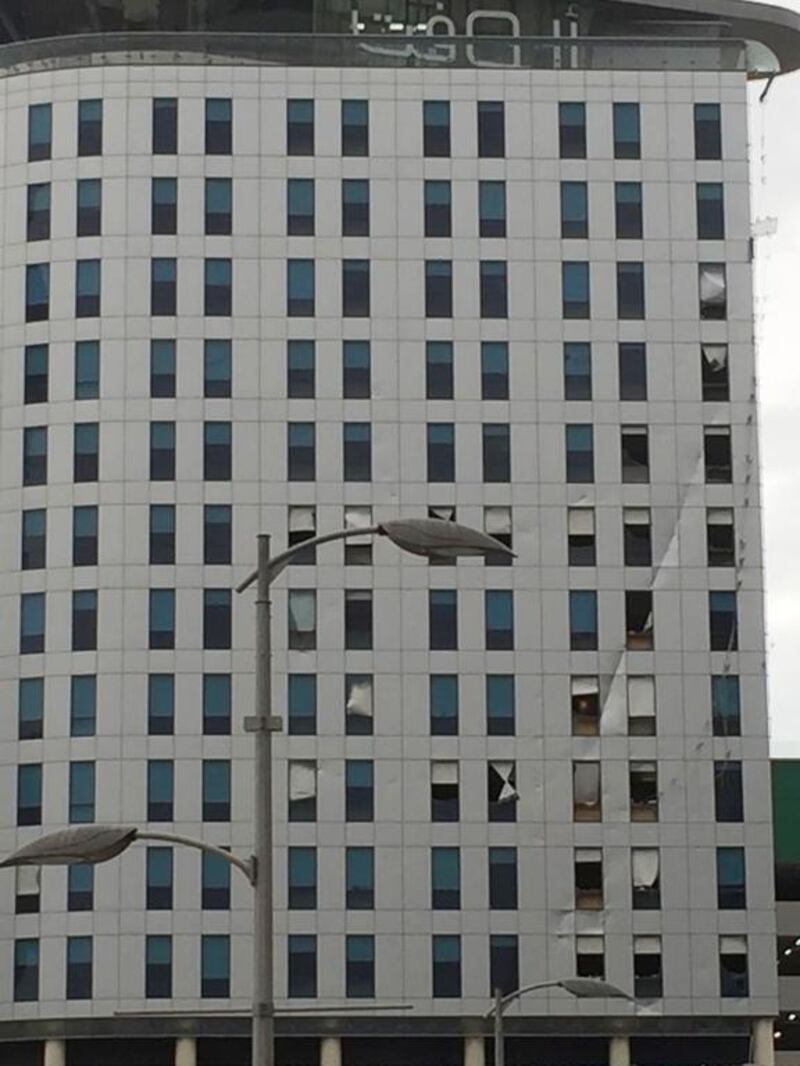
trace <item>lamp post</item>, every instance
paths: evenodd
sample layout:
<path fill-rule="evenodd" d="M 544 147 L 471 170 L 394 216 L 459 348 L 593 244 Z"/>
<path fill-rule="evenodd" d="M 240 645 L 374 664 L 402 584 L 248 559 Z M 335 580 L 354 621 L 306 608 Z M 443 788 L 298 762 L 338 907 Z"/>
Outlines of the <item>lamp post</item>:
<path fill-rule="evenodd" d="M 271 621 L 270 586 L 298 552 L 332 541 L 367 535 L 385 536 L 402 550 L 422 556 L 478 556 L 496 552 L 514 554 L 505 544 L 480 531 L 442 519 L 412 518 L 391 520 L 366 528 L 348 528 L 308 539 L 271 558 L 268 534 L 258 535 L 257 569 L 235 589 L 239 594 L 256 581 L 255 690 L 255 714 L 245 719 L 245 730 L 254 735 L 254 851 L 249 861 L 239 859 L 222 849 L 198 840 L 166 833 L 153 833 L 128 826 L 86 826 L 52 833 L 26 844 L 6 858 L 0 866 L 95 863 L 114 858 L 138 839 L 160 839 L 219 854 L 245 874 L 254 889 L 254 960 L 252 1022 L 252 1066 L 274 1066 L 273 912 L 272 877 L 272 733 L 282 729 L 281 719 L 272 715 L 271 694 Z"/>
<path fill-rule="evenodd" d="M 578 998 L 621 998 L 632 1002 L 632 997 L 616 986 L 601 979 L 581 977 L 563 979 L 541 982 L 519 988 L 504 995 L 499 987 L 495 989 L 493 1005 L 487 1013 L 486 1017 L 493 1017 L 494 1025 L 494 1066 L 505 1066 L 504 1025 L 504 1012 L 509 1005 L 527 993 L 553 987 L 561 988 Z"/>

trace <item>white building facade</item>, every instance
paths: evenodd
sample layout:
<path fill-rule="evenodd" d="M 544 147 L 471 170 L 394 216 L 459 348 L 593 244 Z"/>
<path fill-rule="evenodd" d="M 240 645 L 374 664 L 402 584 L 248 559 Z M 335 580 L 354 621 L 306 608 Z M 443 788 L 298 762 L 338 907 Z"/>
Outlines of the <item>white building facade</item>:
<path fill-rule="evenodd" d="M 638 1001 L 576 1001 L 559 990 L 529 995 L 507 1017 L 509 1063 L 580 1066 L 770 1062 L 777 992 L 752 312 L 744 49 L 735 32 L 721 42 L 587 44 L 579 21 L 576 44 L 444 42 L 294 36 L 288 62 L 274 62 L 277 39 L 262 38 L 269 61 L 236 52 L 237 37 L 207 34 L 177 53 L 174 36 L 70 46 L 68 38 L 8 45 L 0 91 L 2 342 L 0 392 L 0 854 L 68 823 L 128 824 L 200 837 L 247 857 L 252 846 L 252 746 L 242 724 L 253 703 L 253 602 L 231 590 L 254 566 L 256 533 L 269 532 L 276 550 L 311 535 L 403 515 L 453 518 L 503 538 L 518 557 L 428 564 L 381 541 L 326 545 L 287 569 L 274 588 L 274 702 L 285 726 L 275 741 L 275 967 L 280 1063 L 354 1066 L 492 1061 L 485 1013 L 493 990 L 576 976 L 604 976 Z M 236 872 L 195 852 L 154 844 L 95 868 L 0 871 L 0 1062 L 54 1066 L 238 1066 L 248 1060 L 252 889 Z"/>

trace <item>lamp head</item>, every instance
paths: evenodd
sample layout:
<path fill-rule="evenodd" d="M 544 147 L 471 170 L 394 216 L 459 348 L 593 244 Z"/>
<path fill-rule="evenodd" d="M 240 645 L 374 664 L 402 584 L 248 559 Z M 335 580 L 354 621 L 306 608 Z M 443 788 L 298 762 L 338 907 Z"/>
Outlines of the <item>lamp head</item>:
<path fill-rule="evenodd" d="M 494 551 L 514 557 L 515 553 L 500 541 L 484 532 L 453 522 L 435 518 L 411 518 L 385 521 L 378 526 L 378 533 L 386 536 L 400 548 L 411 553 L 427 557 L 436 556 L 480 556 Z"/>
<path fill-rule="evenodd" d="M 128 848 L 137 836 L 137 828 L 128 826 L 87 825 L 58 831 L 42 836 L 19 848 L 0 863 L 0 867 L 31 865 L 65 865 L 83 863 L 95 864 L 109 860 Z"/>

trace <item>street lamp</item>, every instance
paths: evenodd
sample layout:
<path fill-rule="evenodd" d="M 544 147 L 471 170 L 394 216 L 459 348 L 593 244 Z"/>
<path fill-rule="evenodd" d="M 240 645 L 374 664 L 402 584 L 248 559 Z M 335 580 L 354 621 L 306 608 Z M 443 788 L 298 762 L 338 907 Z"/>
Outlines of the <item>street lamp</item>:
<path fill-rule="evenodd" d="M 504 1026 L 503 1021 L 505 1009 L 512 1003 L 527 993 L 553 987 L 561 988 L 577 998 L 619 998 L 632 1001 L 632 997 L 616 986 L 601 979 L 585 977 L 574 977 L 542 982 L 516 989 L 504 995 L 499 988 L 495 989 L 494 1003 L 485 1017 L 494 1017 L 494 1066 L 505 1066 Z"/>
<path fill-rule="evenodd" d="M 48 834 L 20 848 L 0 863 L 0 867 L 7 866 L 103 862 L 116 856 L 138 839 L 158 839 L 214 852 L 242 871 L 254 888 L 254 969 L 252 1019 L 252 1066 L 274 1066 L 273 915 L 272 874 L 272 733 L 282 728 L 281 718 L 272 716 L 271 677 L 270 586 L 297 553 L 331 541 L 372 534 L 386 537 L 402 550 L 427 557 L 479 556 L 497 552 L 513 556 L 511 549 L 486 533 L 449 521 L 426 518 L 393 519 L 367 528 L 347 528 L 300 542 L 271 558 L 269 534 L 258 534 L 257 569 L 236 588 L 241 593 L 256 581 L 255 714 L 245 719 L 245 731 L 254 734 L 255 761 L 254 778 L 254 850 L 249 862 L 238 858 L 224 850 L 196 839 L 165 833 L 155 833 L 128 826 L 84 826 Z"/>

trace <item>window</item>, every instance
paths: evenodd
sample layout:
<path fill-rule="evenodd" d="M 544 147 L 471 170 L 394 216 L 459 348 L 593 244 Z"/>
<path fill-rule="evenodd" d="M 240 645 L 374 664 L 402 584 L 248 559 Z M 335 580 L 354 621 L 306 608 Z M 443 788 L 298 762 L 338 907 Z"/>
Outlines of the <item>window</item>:
<path fill-rule="evenodd" d="M 646 346 L 642 343 L 623 342 L 618 345 L 619 377 L 619 397 L 621 401 L 647 400 Z"/>
<path fill-rule="evenodd" d="M 649 471 L 649 454 L 648 431 L 647 426 L 621 426 L 621 479 L 623 483 L 646 483 L 650 480 Z"/>
<path fill-rule="evenodd" d="M 453 399 L 453 346 L 451 341 L 427 341 L 426 346 L 426 399 Z"/>
<path fill-rule="evenodd" d="M 450 423 L 427 423 L 427 479 L 429 483 L 455 482 L 455 454 L 454 425 Z"/>
<path fill-rule="evenodd" d="M 342 313 L 344 317 L 370 317 L 370 267 L 369 260 L 353 259 L 344 259 L 342 263 Z"/>
<path fill-rule="evenodd" d="M 77 260 L 76 268 L 75 317 L 96 317 L 100 315 L 101 271 L 100 260 Z"/>
<path fill-rule="evenodd" d="M 457 762 L 448 761 L 431 762 L 431 821 L 438 822 L 459 822 L 459 767 Z"/>
<path fill-rule="evenodd" d="M 706 517 L 707 562 L 709 567 L 723 567 L 734 566 L 736 562 L 735 551 L 734 516 L 733 510 L 729 508 L 706 508 Z"/>
<path fill-rule="evenodd" d="M 729 372 L 728 345 L 703 343 L 700 347 L 701 355 L 702 400 L 706 402 L 729 401 Z"/>
<path fill-rule="evenodd" d="M 101 214 L 102 208 L 100 179 L 79 179 L 77 183 L 77 206 L 76 233 L 78 237 L 87 236 L 95 236 L 101 234 Z"/>
<path fill-rule="evenodd" d="M 631 848 L 632 894 L 633 909 L 649 910 L 660 909 L 661 904 L 660 895 L 660 873 L 659 850 L 655 848 L 635 848 Z"/>
<path fill-rule="evenodd" d="M 604 937 L 600 935 L 578 935 L 576 939 L 576 963 L 575 972 L 578 977 L 588 977 L 603 980 L 605 976 L 604 945 Z"/>
<path fill-rule="evenodd" d="M 744 819 L 743 783 L 741 762 L 728 760 L 714 762 L 715 818 L 716 822 L 731 823 L 741 823 Z"/>
<path fill-rule="evenodd" d="M 432 847 L 431 852 L 431 907 L 435 910 L 460 910 L 460 852 L 458 847 Z"/>
<path fill-rule="evenodd" d="M 40 867 L 17 866 L 15 870 L 15 897 L 14 914 L 34 914 L 40 912 Z"/>
<path fill-rule="evenodd" d="M 587 153 L 585 104 L 577 102 L 559 103 L 559 153 L 561 158 L 586 158 Z"/>
<path fill-rule="evenodd" d="M 342 236 L 368 236 L 370 231 L 370 189 L 368 180 L 344 179 L 342 183 Z"/>
<path fill-rule="evenodd" d="M 589 266 L 588 262 L 563 262 L 562 267 L 562 314 L 565 319 L 584 319 L 590 317 L 590 311 Z"/>
<path fill-rule="evenodd" d="M 206 481 L 230 481 L 232 465 L 232 423 L 224 421 L 206 421 L 203 428 L 203 476 Z"/>
<path fill-rule="evenodd" d="M 434 998 L 461 998 L 461 946 L 460 937 L 456 935 L 433 935 L 432 940 L 432 980 Z"/>
<path fill-rule="evenodd" d="M 76 400 L 89 399 L 96 399 L 99 395 L 99 367 L 100 349 L 98 341 L 77 341 L 74 348 L 75 364 L 75 376 L 74 391 Z"/>
<path fill-rule="evenodd" d="M 361 674 L 346 674 L 345 679 L 345 735 L 373 735 L 373 675 Z"/>
<path fill-rule="evenodd" d="M 315 998 L 317 994 L 317 957 L 316 936 L 304 934 L 298 935 L 288 935 L 288 959 L 287 994 L 289 998 Z"/>
<path fill-rule="evenodd" d="M 506 237 L 506 187 L 504 181 L 479 181 L 479 236 L 484 237 Z"/>
<path fill-rule="evenodd" d="M 342 100 L 341 111 L 341 151 L 343 156 L 367 156 L 369 152 L 368 100 L 362 99 Z"/>
<path fill-rule="evenodd" d="M 700 263 L 698 267 L 699 287 L 699 312 L 701 320 L 723 320 L 727 318 L 727 292 L 726 267 L 724 263 Z"/>
<path fill-rule="evenodd" d="M 429 677 L 429 718 L 431 735 L 456 735 L 458 731 L 458 716 L 459 712 L 458 689 L 458 680 L 457 675 L 434 674 Z"/>
<path fill-rule="evenodd" d="M 510 507 L 501 506 L 484 507 L 484 531 L 489 535 L 509 549 L 512 549 L 512 515 Z M 512 565 L 513 558 L 505 552 L 490 550 L 484 557 L 485 566 L 508 566 Z"/>
<path fill-rule="evenodd" d="M 315 313 L 315 281 L 314 260 L 308 259 L 288 259 L 287 264 L 287 314 L 291 317 L 313 317 Z"/>
<path fill-rule="evenodd" d="M 573 765 L 573 818 L 575 822 L 598 822 L 602 820 L 601 774 L 601 763 L 594 761 L 575 761 Z"/>
<path fill-rule="evenodd" d="M 566 239 L 573 238 L 588 238 L 588 199 L 586 182 L 562 182 L 560 188 L 561 214 L 561 237 Z"/>
<path fill-rule="evenodd" d="M 720 997 L 725 998 L 742 998 L 749 996 L 748 964 L 747 955 L 747 936 L 738 936 L 724 935 L 719 938 Z"/>
<path fill-rule="evenodd" d="M 174 767 L 172 762 L 167 760 L 148 760 L 147 767 L 147 821 L 155 821 L 160 822 L 173 820 Z"/>
<path fill-rule="evenodd" d="M 651 521 L 649 509 L 636 508 L 624 508 L 623 513 L 624 560 L 625 566 L 643 566 L 648 567 L 652 565 L 651 535 Z"/>
<path fill-rule="evenodd" d="M 437 317 L 452 318 L 453 314 L 452 285 L 452 263 L 448 260 L 425 260 L 425 317 Z"/>
<path fill-rule="evenodd" d="M 697 235 L 698 239 L 723 240 L 725 235 L 723 184 L 716 182 L 701 182 L 696 184 L 696 201 Z"/>
<path fill-rule="evenodd" d="M 26 265 L 26 287 L 25 292 L 26 322 L 47 320 L 49 316 L 49 297 L 50 267 L 48 263 Z"/>
<path fill-rule="evenodd" d="M 231 766 L 229 760 L 215 759 L 203 759 L 202 764 L 202 821 L 225 822 L 231 821 Z"/>
<path fill-rule="evenodd" d="M 344 611 L 345 645 L 346 650 L 370 650 L 373 645 L 373 613 L 372 590 L 362 590 L 346 590 L 344 594 L 345 598 Z"/>
<path fill-rule="evenodd" d="M 735 591 L 709 591 L 709 622 L 710 650 L 728 652 L 738 650 L 737 604 Z"/>
<path fill-rule="evenodd" d="M 232 205 L 233 187 L 231 178 L 205 178 L 205 235 L 229 235 L 232 231 Z"/>
<path fill-rule="evenodd" d="M 213 154 L 230 155 L 232 151 L 232 101 L 227 98 L 208 98 L 205 102 L 205 154 Z"/>
<path fill-rule="evenodd" d="M 481 379 L 482 399 L 508 399 L 509 395 L 508 362 L 508 347 L 507 342 L 481 342 Z M 452 395 L 452 374 L 451 372 L 450 389 Z M 452 358 L 452 348 L 449 354 Z"/>
<path fill-rule="evenodd" d="M 203 934 L 201 938 L 201 998 L 228 998 L 230 994 L 230 941 L 228 935 L 212 934 Z"/>
<path fill-rule="evenodd" d="M 347 847 L 345 851 L 346 891 L 346 909 L 372 910 L 374 906 L 374 852 L 372 847 Z"/>
<path fill-rule="evenodd" d="M 506 590 L 486 590 L 485 595 L 485 641 L 487 650 L 514 650 L 513 592 Z"/>
<path fill-rule="evenodd" d="M 425 180 L 424 185 L 424 236 L 429 237 L 450 237 L 452 228 L 451 191 L 451 182 L 447 180 Z"/>
<path fill-rule="evenodd" d="M 20 599 L 20 654 L 30 654 L 43 652 L 45 648 L 45 593 L 22 593 Z"/>
<path fill-rule="evenodd" d="M 640 182 L 616 182 L 615 187 L 615 234 L 618 239 L 642 239 L 643 233 L 642 186 Z"/>
<path fill-rule="evenodd" d="M 204 589 L 203 594 L 203 649 L 231 649 L 231 593 L 229 589 Z"/>
<path fill-rule="evenodd" d="M 458 646 L 457 611 L 457 592 L 453 589 L 445 590 L 430 590 L 429 595 L 429 631 L 430 639 L 429 644 L 431 650 L 455 650 Z"/>
<path fill-rule="evenodd" d="M 563 347 L 564 369 L 564 400 L 592 400 L 591 345 L 587 342 L 565 342 Z"/>
<path fill-rule="evenodd" d="M 711 676 L 711 703 L 713 736 L 737 736 L 741 734 L 740 685 L 738 675 L 724 674 Z"/>
<path fill-rule="evenodd" d="M 146 847 L 146 909 L 151 910 L 170 910 L 173 905 L 173 848 L 160 847 Z"/>
<path fill-rule="evenodd" d="M 208 258 L 205 263 L 204 315 L 209 316 L 230 316 L 232 312 L 232 260 L 225 258 Z"/>
<path fill-rule="evenodd" d="M 483 481 L 489 483 L 504 483 L 511 481 L 511 455 L 510 426 L 506 424 L 490 423 L 482 425 Z"/>
<path fill-rule="evenodd" d="M 170 998 L 172 994 L 172 944 L 171 937 L 167 935 L 147 935 L 145 939 L 145 998 Z"/>
<path fill-rule="evenodd" d="M 92 823 L 95 819 L 95 763 L 90 761 L 69 762 L 69 804 L 68 819 L 71 824 L 80 823 Z"/>
<path fill-rule="evenodd" d="M 205 398 L 230 397 L 232 388 L 232 346 L 230 340 L 204 340 L 204 394 Z"/>
<path fill-rule="evenodd" d="M 98 423 L 76 423 L 73 428 L 74 441 L 73 468 L 73 481 L 78 482 L 97 481 L 99 464 L 99 428 Z"/>
<path fill-rule="evenodd" d="M 497 101 L 478 101 L 477 112 L 478 156 L 484 158 L 490 157 L 499 158 L 505 156 L 505 126 L 504 103 Z"/>
<path fill-rule="evenodd" d="M 22 511 L 21 559 L 21 568 L 25 570 L 45 568 L 46 562 L 46 509 L 41 509 Z"/>
<path fill-rule="evenodd" d="M 212 673 L 203 675 L 202 711 L 203 719 L 203 735 L 230 735 L 231 729 L 231 708 L 232 704 L 231 683 L 231 678 L 229 674 Z"/>
<path fill-rule="evenodd" d="M 370 354 L 370 341 L 345 341 L 343 343 L 342 353 L 343 379 L 343 395 L 344 399 L 369 398 L 371 393 Z"/>
<path fill-rule="evenodd" d="M 597 650 L 598 642 L 597 597 L 595 591 L 581 590 L 569 592 L 570 650 Z"/>
<path fill-rule="evenodd" d="M 651 590 L 626 590 L 625 598 L 626 646 L 628 650 L 640 651 L 653 649 L 654 643 L 653 595 Z"/>
<path fill-rule="evenodd" d="M 289 99 L 287 103 L 287 154 L 291 156 L 314 156 L 314 101 L 310 99 Z"/>
<path fill-rule="evenodd" d="M 652 762 L 634 762 L 629 764 L 630 814 L 631 821 L 644 822 L 658 821 L 658 789 L 656 764 Z"/>
<path fill-rule="evenodd" d="M 174 675 L 162 673 L 148 675 L 148 735 L 172 735 L 174 731 L 174 714 L 175 696 Z"/>
<path fill-rule="evenodd" d="M 596 676 L 571 676 L 570 681 L 570 696 L 572 735 L 598 735 L 601 711 L 599 681 Z"/>
<path fill-rule="evenodd" d="M 566 480 L 570 483 L 590 483 L 594 481 L 593 431 L 591 424 L 570 424 L 565 427 L 566 459 Z"/>
<path fill-rule="evenodd" d="M 75 737 L 94 736 L 96 727 L 96 677 L 92 675 L 75 675 L 71 679 L 70 720 L 70 736 Z"/>
<path fill-rule="evenodd" d="M 152 154 L 173 154 L 177 153 L 178 129 L 178 103 L 177 98 L 154 98 L 152 102 Z"/>
<path fill-rule="evenodd" d="M 97 650 L 97 592 L 93 590 L 73 591 L 72 598 L 72 651 L 91 650 Z"/>
<path fill-rule="evenodd" d="M 731 483 L 732 477 L 731 431 L 729 426 L 705 426 L 704 431 L 704 453 L 705 479 L 706 483 Z"/>
<path fill-rule="evenodd" d="M 18 685 L 18 740 L 35 739 L 40 739 L 43 735 L 44 703 L 44 678 L 20 678 Z"/>
<path fill-rule="evenodd" d="M 42 817 L 42 765 L 37 763 L 22 763 L 17 766 L 17 807 L 16 822 L 17 826 L 41 825 Z"/>
<path fill-rule="evenodd" d="M 201 859 L 201 906 L 203 910 L 228 910 L 230 906 L 230 875 L 231 867 L 228 861 L 222 857 L 213 853 L 204 852 Z"/>
<path fill-rule="evenodd" d="M 98 554 L 98 508 L 93 505 L 73 507 L 73 541 L 72 560 L 73 566 L 97 566 Z"/>
<path fill-rule="evenodd" d="M 289 847 L 287 864 L 288 878 L 288 908 L 295 910 L 314 910 L 317 906 L 317 864 L 316 847 Z"/>
<path fill-rule="evenodd" d="M 423 153 L 425 157 L 449 157 L 451 153 L 450 120 L 450 102 L 441 100 L 428 100 L 423 102 Z"/>
<path fill-rule="evenodd" d="M 175 422 L 151 422 L 150 427 L 150 480 L 175 480 Z"/>
<path fill-rule="evenodd" d="M 33 1002 L 39 999 L 39 944 L 38 940 L 30 938 L 14 940 L 14 959 L 13 992 L 14 1002 Z"/>
<path fill-rule="evenodd" d="M 67 911 L 84 911 L 93 909 L 94 901 L 94 866 L 90 864 L 78 863 L 67 866 Z"/>
<path fill-rule="evenodd" d="M 149 561 L 151 565 L 174 564 L 175 560 L 175 505 L 150 505 Z"/>
<path fill-rule="evenodd" d="M 78 137 L 77 152 L 78 156 L 100 155 L 102 151 L 102 115 L 103 103 L 101 99 L 78 100 Z"/>
<path fill-rule="evenodd" d="M 645 313 L 644 264 L 640 262 L 619 262 L 616 267 L 617 273 L 617 316 L 621 319 L 644 319 Z"/>
<path fill-rule="evenodd" d="M 662 997 L 663 993 L 661 942 L 661 936 L 640 936 L 633 937 L 634 996 L 638 999 L 653 999 Z"/>
<path fill-rule="evenodd" d="M 52 105 L 48 103 L 31 105 L 28 109 L 28 162 L 51 159 L 52 121 Z"/>
<path fill-rule="evenodd" d="M 518 939 L 516 935 L 506 934 L 491 934 L 490 939 L 490 995 L 498 990 L 505 995 L 519 989 L 519 958 Z"/>
<path fill-rule="evenodd" d="M 155 235 L 162 234 L 173 235 L 177 233 L 177 179 L 169 177 L 152 178 L 151 191 L 151 232 Z"/>
<path fill-rule="evenodd" d="M 151 589 L 149 595 L 149 641 L 148 645 L 150 649 L 173 649 L 175 645 L 175 594 L 173 589 Z"/>
<path fill-rule="evenodd" d="M 613 103 L 613 112 L 614 157 L 618 159 L 639 159 L 641 155 L 640 132 L 640 112 L 638 103 Z"/>
<path fill-rule="evenodd" d="M 493 760 L 488 763 L 487 770 L 487 810 L 489 822 L 512 822 L 517 820 L 517 801 L 519 797 L 516 787 L 516 768 L 514 762 Z"/>
<path fill-rule="evenodd" d="M 575 848 L 574 856 L 575 909 L 592 910 L 600 910 L 604 907 L 602 848 Z"/>
<path fill-rule="evenodd" d="M 700 103 L 694 105 L 694 125 L 695 159 L 722 159 L 721 142 L 721 120 L 720 105 L 716 103 Z"/>
<path fill-rule="evenodd" d="M 345 817 L 347 822 L 371 822 L 374 818 L 374 772 L 372 760 L 357 760 L 347 759 L 345 765 L 345 777 L 346 781 L 345 798 Z"/>
<path fill-rule="evenodd" d="M 315 425 L 311 422 L 289 422 L 287 429 L 287 457 L 288 481 L 313 481 L 316 475 L 315 470 Z"/>
<path fill-rule="evenodd" d="M 492 261 L 482 260 L 480 264 L 480 314 L 482 318 L 508 318 L 507 265 L 504 261 Z"/>
<path fill-rule="evenodd" d="M 313 340 L 288 340 L 287 345 L 287 394 L 289 398 L 313 398 L 315 393 L 315 344 Z"/>
<path fill-rule="evenodd" d="M 646 675 L 636 675 L 627 677 L 627 697 L 628 731 L 630 736 L 656 735 L 656 712 L 655 681 L 654 677 Z"/>
<path fill-rule="evenodd" d="M 487 736 L 514 735 L 515 729 L 515 691 L 514 676 L 510 674 L 494 674 L 486 676 L 485 694 L 486 706 Z"/>
<path fill-rule="evenodd" d="M 315 227 L 315 188 L 313 179 L 290 178 L 287 182 L 287 235 L 313 235 Z"/>
<path fill-rule="evenodd" d="M 48 396 L 48 346 L 44 344 L 26 345 L 24 357 L 24 404 L 47 402 Z"/>
<path fill-rule="evenodd" d="M 489 884 L 489 907 L 493 910 L 516 910 L 518 905 L 517 851 L 515 847 L 489 847 L 488 852 Z"/>
<path fill-rule="evenodd" d="M 746 909 L 745 854 L 744 847 L 716 847 L 717 896 L 717 905 L 719 909 Z"/>
<path fill-rule="evenodd" d="M 27 215 L 26 236 L 27 242 L 50 239 L 51 205 L 51 187 L 49 183 L 38 183 L 27 185 Z"/>
<path fill-rule="evenodd" d="M 231 564 L 231 539 L 232 513 L 230 505 L 204 505 L 203 539 L 203 560 L 205 564 Z"/>
<path fill-rule="evenodd" d="M 316 508 L 307 506 L 289 506 L 288 511 L 288 546 L 294 548 L 316 537 Z M 296 553 L 290 560 L 290 565 L 314 565 L 316 561 L 316 547 L 309 547 Z"/>
<path fill-rule="evenodd" d="M 289 629 L 288 640 L 289 648 L 295 650 L 314 650 L 316 646 L 316 594 L 314 590 L 309 589 L 289 590 L 288 597 L 288 611 Z"/>
<path fill-rule="evenodd" d="M 176 312 L 177 288 L 177 260 L 173 258 L 153 258 L 151 262 L 151 316 L 174 316 Z"/>

